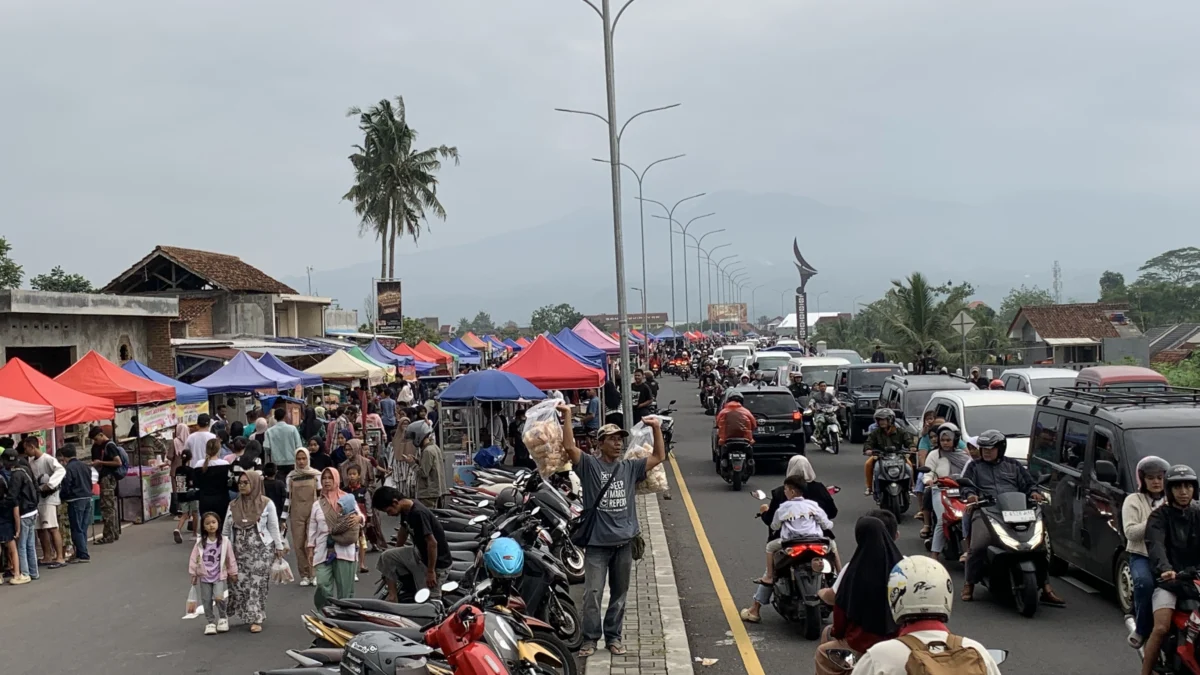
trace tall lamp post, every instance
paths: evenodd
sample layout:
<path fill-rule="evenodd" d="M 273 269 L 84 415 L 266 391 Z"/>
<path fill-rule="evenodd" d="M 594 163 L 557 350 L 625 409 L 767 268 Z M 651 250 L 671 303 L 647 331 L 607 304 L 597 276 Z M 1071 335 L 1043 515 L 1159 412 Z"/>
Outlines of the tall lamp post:
<path fill-rule="evenodd" d="M 640 293 L 643 304 L 643 308 L 645 305 L 645 292 L 643 288 L 635 287 L 630 286 L 631 289 Z M 646 326 L 647 325 L 643 324 L 643 335 L 645 335 L 647 330 Z M 641 351 L 644 355 L 646 348 L 644 345 Z M 645 312 L 643 312 L 643 319 L 645 322 Z"/>
<path fill-rule="evenodd" d="M 735 260 L 739 257 L 738 254 L 731 254 L 713 263 L 709 270 L 711 275 L 711 267 L 716 267 L 718 272 L 717 287 L 716 286 L 717 300 L 718 304 L 726 302 L 722 274 L 723 276 L 722 265 L 725 261 Z"/>
<path fill-rule="evenodd" d="M 690 324 L 690 302 L 687 283 L 688 279 L 688 268 L 686 250 L 683 257 L 684 275 L 685 307 L 685 325 Z M 715 211 L 691 218 L 686 224 L 680 225 L 683 235 L 687 235 L 688 228 L 697 220 L 715 215 Z M 669 222 L 673 222 L 679 225 L 678 221 L 667 218 Z M 660 215 L 655 217 L 662 218 Z M 686 239 L 684 243 L 686 248 Z"/>
<path fill-rule="evenodd" d="M 712 260 L 711 256 L 712 252 L 731 245 L 730 243 L 724 243 L 707 250 L 701 248 L 700 250 L 705 254 L 707 278 L 707 291 L 710 303 L 712 302 L 713 296 L 711 272 L 712 272 Z M 709 330 L 713 329 L 711 319 L 709 322 Z"/>
<path fill-rule="evenodd" d="M 614 247 L 621 369 L 623 374 L 622 383 L 623 418 L 628 425 L 632 420 L 630 350 L 629 344 L 621 212 L 620 179 L 620 160 L 619 145 L 621 136 L 630 122 L 643 114 L 676 107 L 677 104 L 642 111 L 629 118 L 618 130 L 615 85 L 615 69 L 613 51 L 613 33 L 621 17 L 634 0 L 627 0 L 612 19 L 610 0 L 599 0 L 599 6 L 591 0 L 582 0 L 600 16 L 603 27 L 603 42 L 606 82 L 607 113 L 604 117 L 595 113 L 575 110 L 557 109 L 563 112 L 593 116 L 605 122 L 608 129 L 610 174 L 613 217 Z"/>
<path fill-rule="evenodd" d="M 675 301 L 674 273 L 673 260 L 673 235 L 671 231 L 671 223 L 674 223 L 673 214 L 675 209 L 683 203 L 690 200 L 699 198 L 707 194 L 702 192 L 679 200 L 672 206 L 668 208 L 664 203 L 655 200 L 639 198 L 639 201 L 649 202 L 660 206 L 667 212 L 669 243 L 671 302 L 671 313 L 669 319 L 674 332 L 674 324 L 676 320 Z"/>
<path fill-rule="evenodd" d="M 739 273 L 745 272 L 744 263 L 736 261 L 727 266 L 725 270 L 725 303 L 728 304 L 733 301 L 733 277 Z M 722 332 L 725 331 L 727 322 L 722 321 Z"/>
<path fill-rule="evenodd" d="M 781 301 L 781 315 L 786 317 L 787 311 L 787 307 L 785 297 L 787 293 L 794 293 L 795 291 L 791 288 L 780 291 Z"/>
<path fill-rule="evenodd" d="M 644 208 L 643 189 L 644 177 L 653 166 L 668 161 L 684 157 L 684 153 L 674 156 L 663 158 L 650 163 L 640 173 L 628 164 L 620 161 L 620 166 L 630 170 L 638 182 L 638 193 L 640 240 L 641 267 L 643 288 L 647 288 L 644 219 Z M 643 289 L 642 296 L 643 330 L 648 324 L 646 294 Z M 606 159 L 592 158 L 595 162 L 607 163 Z"/>
<path fill-rule="evenodd" d="M 818 293 L 816 301 L 817 313 L 820 314 L 820 307 L 821 297 L 829 292 L 828 290 Z"/>
<path fill-rule="evenodd" d="M 701 279 L 701 258 L 700 256 L 703 251 L 701 245 L 704 239 L 709 235 L 725 231 L 724 227 L 706 233 L 698 238 L 691 234 L 680 232 L 686 237 L 690 237 L 695 244 L 691 247 L 697 250 L 697 291 L 699 314 L 699 323 L 702 331 L 705 313 L 703 310 L 703 297 Z"/>

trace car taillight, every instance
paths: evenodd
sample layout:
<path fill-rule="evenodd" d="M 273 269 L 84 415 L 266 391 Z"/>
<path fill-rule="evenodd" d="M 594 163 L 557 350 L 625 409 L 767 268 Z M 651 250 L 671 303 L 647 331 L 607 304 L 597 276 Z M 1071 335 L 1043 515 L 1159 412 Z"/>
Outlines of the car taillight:
<path fill-rule="evenodd" d="M 802 412 L 800 411 L 794 411 L 792 417 L 793 421 L 801 421 L 802 419 Z"/>
<path fill-rule="evenodd" d="M 819 556 L 823 556 L 827 554 L 828 550 L 827 546 L 820 544 L 802 544 L 791 546 L 786 549 L 786 554 L 791 557 L 796 557 L 806 552 L 810 551 Z"/>

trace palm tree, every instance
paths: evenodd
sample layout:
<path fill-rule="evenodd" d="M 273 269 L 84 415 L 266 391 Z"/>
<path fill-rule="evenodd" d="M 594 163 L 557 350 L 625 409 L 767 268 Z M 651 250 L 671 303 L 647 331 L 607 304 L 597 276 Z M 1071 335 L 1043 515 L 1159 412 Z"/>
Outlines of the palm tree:
<path fill-rule="evenodd" d="M 446 212 L 437 195 L 438 179 L 442 159 L 453 159 L 457 165 L 459 158 L 457 148 L 443 145 L 422 150 L 413 149 L 418 133 L 406 122 L 406 110 L 403 98 L 398 96 L 393 103 L 385 98 L 365 111 L 356 107 L 349 110 L 348 116 L 357 116 L 364 139 L 350 159 L 355 171 L 355 182 L 343 198 L 353 202 L 360 219 L 360 236 L 372 231 L 381 242 L 381 278 L 395 277 L 395 241 L 398 234 L 403 233 L 413 237 L 415 242 L 420 235 L 420 221 L 427 221 L 429 215 L 445 220 Z"/>
<path fill-rule="evenodd" d="M 954 316 L 965 307 L 965 300 L 971 294 L 968 286 L 940 287 L 932 286 L 920 272 L 913 272 L 906 281 L 893 280 L 893 288 L 889 292 L 895 304 L 887 319 L 894 334 L 890 346 L 905 358 L 927 348 L 933 348 L 943 357 L 948 351 L 943 343 L 953 334 L 950 323 Z"/>

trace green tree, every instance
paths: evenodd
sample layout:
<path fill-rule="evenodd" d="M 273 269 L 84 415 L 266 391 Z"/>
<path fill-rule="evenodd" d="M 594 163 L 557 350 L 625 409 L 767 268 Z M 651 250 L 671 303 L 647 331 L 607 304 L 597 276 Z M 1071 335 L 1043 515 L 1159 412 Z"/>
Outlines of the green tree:
<path fill-rule="evenodd" d="M 495 326 L 488 312 L 479 311 L 471 323 L 471 330 L 478 335 L 493 333 L 495 330 Z"/>
<path fill-rule="evenodd" d="M 462 335 L 472 330 L 472 323 L 466 317 L 461 317 L 457 325 L 456 332 L 458 335 Z"/>
<path fill-rule="evenodd" d="M 1116 302 L 1125 301 L 1128 296 L 1128 292 L 1124 275 L 1120 273 L 1111 271 L 1104 271 L 1099 278 L 1099 285 L 1100 289 L 1099 298 L 1099 302 Z"/>
<path fill-rule="evenodd" d="M 19 288 L 24 274 L 22 266 L 18 264 L 10 258 L 11 246 L 4 237 L 0 237 L 0 289 L 15 289 Z"/>
<path fill-rule="evenodd" d="M 37 275 L 30 280 L 31 287 L 35 290 L 71 293 L 90 293 L 95 292 L 93 284 L 80 274 L 68 274 L 59 266 L 55 266 L 49 273 Z"/>
<path fill-rule="evenodd" d="M 954 285 L 949 282 L 939 286 L 932 286 L 921 272 L 914 272 L 905 280 L 893 280 L 893 289 L 888 292 L 893 301 L 887 317 L 892 337 L 888 342 L 900 360 L 910 359 L 917 352 L 932 347 L 941 357 L 948 353 L 946 344 L 953 335 L 950 323 L 954 316 L 965 307 L 966 301 L 973 291 L 969 284 Z"/>
<path fill-rule="evenodd" d="M 500 339 L 515 339 L 520 336 L 519 325 L 512 321 L 508 321 L 498 329 L 498 335 Z"/>
<path fill-rule="evenodd" d="M 1011 289 L 1002 301 L 999 313 L 999 322 L 1007 327 L 1015 318 L 1021 307 L 1052 305 L 1054 301 L 1050 292 L 1037 286 L 1030 287 L 1022 286 Z"/>
<path fill-rule="evenodd" d="M 546 331 L 557 332 L 563 329 L 574 327 L 584 316 L 569 304 L 563 303 L 558 305 L 546 305 L 534 311 L 531 317 L 530 325 L 533 332 L 540 333 Z"/>
<path fill-rule="evenodd" d="M 1185 247 L 1165 252 L 1149 260 L 1138 269 L 1141 274 L 1139 280 L 1152 283 L 1161 282 L 1177 284 L 1192 285 L 1200 281 L 1200 248 L 1192 247 Z"/>
<path fill-rule="evenodd" d="M 386 99 L 365 110 L 353 106 L 346 116 L 358 116 L 363 139 L 349 158 L 355 173 L 354 183 L 343 198 L 352 202 L 360 221 L 359 231 L 360 237 L 371 231 L 381 243 L 381 277 L 395 278 L 395 242 L 399 233 L 409 235 L 416 241 L 420 235 L 422 221 L 427 223 L 430 216 L 445 220 L 446 212 L 437 195 L 438 173 L 442 167 L 442 160 L 453 159 L 457 166 L 459 159 L 457 148 L 443 145 L 420 150 L 414 147 L 418 134 L 406 121 L 406 108 L 402 97 L 397 96 L 394 103 Z"/>
<path fill-rule="evenodd" d="M 400 330 L 396 337 L 400 340 L 411 346 L 415 345 L 423 340 L 436 345 L 439 341 L 439 337 L 436 331 L 428 327 L 425 323 L 418 319 L 410 317 L 403 317 Z"/>

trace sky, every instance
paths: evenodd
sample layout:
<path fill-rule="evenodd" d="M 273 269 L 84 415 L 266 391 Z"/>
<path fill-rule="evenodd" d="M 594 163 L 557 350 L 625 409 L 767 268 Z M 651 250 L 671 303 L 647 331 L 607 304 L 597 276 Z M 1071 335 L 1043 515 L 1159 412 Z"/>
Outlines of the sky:
<path fill-rule="evenodd" d="M 442 169 L 440 196 L 450 216 L 420 238 L 424 251 L 530 228 L 582 210 L 605 214 L 611 207 L 606 167 L 589 159 L 607 153 L 605 129 L 598 119 L 555 112 L 556 107 L 605 112 L 601 23 L 582 0 L 317 1 L 5 0 L 0 8 L 0 230 L 30 277 L 57 264 L 103 284 L 159 243 L 231 252 L 277 276 L 340 268 L 378 258 L 378 245 L 357 235 L 356 217 L 342 198 L 352 177 L 347 157 L 358 133 L 346 109 L 402 94 L 422 145 L 455 145 L 462 163 Z M 646 178 L 646 195 L 667 202 L 701 191 L 779 192 L 852 207 L 901 199 L 973 204 L 1023 192 L 1130 193 L 1186 200 L 1200 187 L 1200 72 L 1195 69 L 1195 46 L 1200 40 L 1200 4 L 1186 0 L 1133 3 L 1123 0 L 854 0 L 635 0 L 614 34 L 619 120 L 645 108 L 680 103 L 681 107 L 637 118 L 622 139 L 622 159 L 637 167 L 682 152 L 686 157 L 655 167 Z M 721 213 L 722 227 L 752 238 L 755 224 Z M 553 250 L 554 240 L 539 237 L 530 250 Z M 789 242 L 780 242 L 778 258 L 787 266 Z"/>

